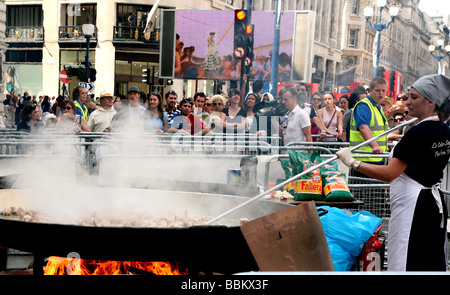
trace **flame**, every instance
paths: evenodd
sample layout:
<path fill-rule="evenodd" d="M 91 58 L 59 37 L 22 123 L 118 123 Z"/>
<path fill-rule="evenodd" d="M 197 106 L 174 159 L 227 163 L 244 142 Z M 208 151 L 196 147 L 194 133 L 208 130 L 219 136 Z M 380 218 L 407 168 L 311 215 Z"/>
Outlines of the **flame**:
<path fill-rule="evenodd" d="M 44 275 L 108 275 L 131 274 L 137 274 L 146 273 L 158 275 L 188 275 L 188 270 L 178 266 L 178 263 L 173 264 L 166 262 L 155 261 L 151 262 L 116 261 L 87 260 L 74 258 L 67 258 L 52 256 L 48 259 L 47 265 L 44 268 Z"/>

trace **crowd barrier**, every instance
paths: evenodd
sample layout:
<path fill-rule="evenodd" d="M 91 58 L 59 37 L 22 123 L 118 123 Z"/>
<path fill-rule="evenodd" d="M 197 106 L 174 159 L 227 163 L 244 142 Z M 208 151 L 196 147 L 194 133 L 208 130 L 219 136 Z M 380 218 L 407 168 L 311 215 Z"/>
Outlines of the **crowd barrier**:
<path fill-rule="evenodd" d="M 280 147 L 281 138 L 277 135 L 266 137 L 258 137 L 247 134 L 209 134 L 202 136 L 189 136 L 178 134 L 164 134 L 160 135 L 135 133 L 102 133 L 84 132 L 76 134 L 50 133 L 42 135 L 30 135 L 29 133 L 12 130 L 0 130 L 0 159 L 10 159 L 35 156 L 46 157 L 57 157 L 63 155 L 75 158 L 80 167 L 87 169 L 90 173 L 94 173 L 96 163 L 103 157 L 111 157 L 153 156 L 163 155 L 169 158 L 173 156 L 197 155 L 200 162 L 203 155 L 207 155 L 211 160 L 215 157 L 222 159 L 238 159 L 242 156 L 253 155 L 260 157 L 259 177 L 261 188 L 266 191 L 269 187 L 269 183 L 274 182 L 276 177 L 283 177 L 283 175 L 273 175 L 271 169 L 280 164 L 275 164 L 280 158 L 288 158 L 287 150 L 316 150 L 325 158 L 333 156 L 338 149 L 349 145 L 349 142 L 296 142 Z M 382 182 L 368 178 L 357 178 L 349 175 L 347 170 L 347 178 L 349 187 L 356 199 L 364 202 L 362 209 L 367 210 L 382 218 L 389 218 L 389 183 Z M 450 161 L 444 172 L 444 178 L 441 186 L 445 194 L 447 205 L 450 201 L 450 179 Z M 370 153 L 358 153 L 358 158 L 371 157 Z M 386 153 L 379 156 L 388 159 L 388 154 Z"/>

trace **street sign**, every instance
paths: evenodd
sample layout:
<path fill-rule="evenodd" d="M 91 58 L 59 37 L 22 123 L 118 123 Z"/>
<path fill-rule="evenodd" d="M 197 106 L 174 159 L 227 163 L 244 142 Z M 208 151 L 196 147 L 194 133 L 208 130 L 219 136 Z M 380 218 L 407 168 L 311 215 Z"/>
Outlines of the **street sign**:
<path fill-rule="evenodd" d="M 237 47 L 234 52 L 235 56 L 238 58 L 242 58 L 245 54 L 245 49 L 242 47 Z"/>
<path fill-rule="evenodd" d="M 252 59 L 251 58 L 247 56 L 244 61 L 245 66 L 250 66 L 252 62 Z"/>
<path fill-rule="evenodd" d="M 88 92 L 94 92 L 95 88 L 95 87 L 94 83 L 79 82 L 79 86 L 82 86 L 86 88 Z"/>
<path fill-rule="evenodd" d="M 63 69 L 59 74 L 59 78 L 61 82 L 66 84 L 71 82 L 71 80 L 68 76 L 67 74 L 67 70 L 65 69 Z"/>

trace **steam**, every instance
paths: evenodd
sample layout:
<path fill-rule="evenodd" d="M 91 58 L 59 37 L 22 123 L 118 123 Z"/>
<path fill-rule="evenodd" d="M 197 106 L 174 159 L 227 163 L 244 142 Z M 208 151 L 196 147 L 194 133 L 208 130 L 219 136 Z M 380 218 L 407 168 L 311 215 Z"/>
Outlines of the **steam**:
<path fill-rule="evenodd" d="M 243 202 L 242 198 L 231 196 L 222 197 L 219 185 L 216 191 L 201 194 L 194 186 L 189 193 L 182 186 L 191 183 L 200 185 L 204 183 L 226 185 L 228 169 L 239 169 L 240 155 L 220 157 L 213 153 L 205 154 L 201 148 L 202 142 L 181 141 L 177 134 L 168 137 L 152 135 L 133 125 L 128 125 L 127 129 L 117 132 L 107 133 L 91 142 L 82 136 L 53 134 L 26 137 L 23 141 L 25 149 L 23 156 L 2 162 L 2 171 L 19 175 L 10 191 L 0 191 L 0 210 L 12 206 L 21 206 L 38 212 L 54 223 L 76 223 L 81 219 L 94 215 L 100 218 L 104 217 L 127 218 L 147 215 L 152 217 L 178 215 L 206 216 L 213 218 Z M 279 210 L 280 207 L 255 205 L 230 217 L 232 226 L 241 218 L 252 219 Z"/>

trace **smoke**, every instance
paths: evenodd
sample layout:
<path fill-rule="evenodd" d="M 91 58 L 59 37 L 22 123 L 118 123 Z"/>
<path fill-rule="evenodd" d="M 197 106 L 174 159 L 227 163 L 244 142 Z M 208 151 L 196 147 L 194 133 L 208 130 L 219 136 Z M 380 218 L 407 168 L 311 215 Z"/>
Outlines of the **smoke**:
<path fill-rule="evenodd" d="M 121 219 L 140 218 L 139 216 L 159 216 L 186 215 L 215 217 L 245 201 L 235 195 L 227 184 L 227 171 L 240 168 L 241 155 L 235 155 L 236 145 L 233 152 L 227 153 L 226 145 L 215 146 L 219 152 L 212 151 L 205 153 L 203 143 L 220 139 L 212 137 L 203 137 L 192 141 L 190 137 L 182 137 L 177 134 L 169 136 L 158 136 L 145 132 L 135 124 L 130 124 L 124 129 L 94 138 L 82 134 L 72 135 L 50 134 L 26 137 L 21 140 L 20 148 L 12 152 L 19 156 L 2 162 L 2 170 L 12 175 L 18 175 L 10 191 L 1 193 L 0 210 L 12 206 L 35 210 L 51 222 L 77 224 L 79 220 L 95 216 Z M 258 204 L 257 209 L 253 208 L 230 216 L 233 225 L 241 218 L 254 218 L 273 212 L 270 206 L 264 209 Z M 260 192 L 242 186 L 236 188 L 242 191 L 249 189 L 247 196 L 252 197 Z"/>

